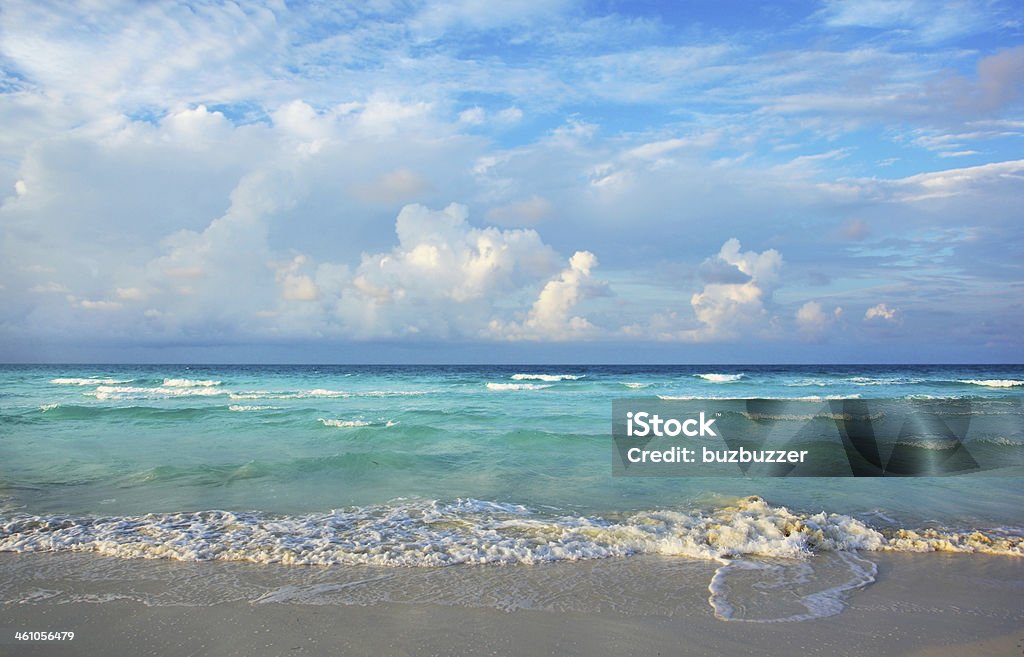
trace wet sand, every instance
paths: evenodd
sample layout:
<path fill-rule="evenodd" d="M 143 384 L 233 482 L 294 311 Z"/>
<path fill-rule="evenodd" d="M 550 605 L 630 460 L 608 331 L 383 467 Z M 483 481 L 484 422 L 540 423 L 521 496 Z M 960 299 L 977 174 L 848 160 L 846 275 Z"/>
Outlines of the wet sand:
<path fill-rule="evenodd" d="M 1020 655 L 1024 631 L 1024 559 L 954 554 L 866 554 L 878 567 L 877 582 L 845 595 L 840 614 L 799 622 L 758 622 L 786 616 L 801 603 L 795 593 L 816 585 L 805 581 L 781 588 L 754 583 L 729 600 L 742 620 L 722 621 L 708 603 L 708 585 L 718 563 L 649 557 L 510 567 L 495 566 L 430 569 L 315 568 L 111 559 L 85 554 L 0 554 L 0 655 L 204 655 L 221 656 L 304 655 L 870 655 Z M 73 641 L 23 642 L 13 638 L 16 631 L 75 631 Z M 818 588 L 829 586 L 829 568 L 817 568 Z"/>

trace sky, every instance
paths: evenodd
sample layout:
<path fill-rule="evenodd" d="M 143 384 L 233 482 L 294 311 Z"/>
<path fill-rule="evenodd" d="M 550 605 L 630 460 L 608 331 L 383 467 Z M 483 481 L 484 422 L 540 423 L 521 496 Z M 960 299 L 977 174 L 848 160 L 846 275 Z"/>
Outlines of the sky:
<path fill-rule="evenodd" d="M 1024 15 L 1016 1 L 833 0 L 788 3 L 529 0 L 499 5 L 484 0 L 224 3 L 22 2 L 0 2 L 0 362 L 668 362 L 672 363 L 855 362 L 1022 362 L 1024 323 Z"/>

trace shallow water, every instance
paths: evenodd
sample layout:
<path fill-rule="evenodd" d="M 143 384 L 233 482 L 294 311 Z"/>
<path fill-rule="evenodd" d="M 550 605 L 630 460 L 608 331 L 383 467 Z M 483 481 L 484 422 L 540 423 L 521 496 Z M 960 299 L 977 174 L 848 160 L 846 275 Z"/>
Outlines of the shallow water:
<path fill-rule="evenodd" d="M 715 559 L 749 555 L 792 558 L 811 553 L 854 550 L 967 551 L 1021 554 L 1024 434 L 1020 421 L 1024 371 L 1020 366 L 751 366 L 743 367 L 515 366 L 415 367 L 361 366 L 4 366 L 0 376 L 0 550 L 77 550 L 127 557 L 427 566 L 463 563 L 524 563 L 653 553 Z M 784 399 L 812 405 L 834 399 L 915 399 L 962 408 L 965 399 L 979 421 L 1000 420 L 972 446 L 1006 467 L 958 476 L 878 478 L 612 477 L 611 473 L 611 402 L 626 399 Z"/>

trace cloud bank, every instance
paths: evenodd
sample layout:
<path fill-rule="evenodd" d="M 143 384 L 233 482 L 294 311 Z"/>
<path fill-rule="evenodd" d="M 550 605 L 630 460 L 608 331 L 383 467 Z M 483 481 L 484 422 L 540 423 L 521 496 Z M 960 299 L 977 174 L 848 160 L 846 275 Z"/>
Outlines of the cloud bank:
<path fill-rule="evenodd" d="M 1024 49 L 1012 2 L 968 2 L 957 4 L 820 2 L 752 12 L 742 26 L 717 13 L 610 11 L 571 2 L 527 3 L 497 14 L 476 3 L 377 3 L 370 5 L 216 5 L 112 3 L 86 7 L 10 1 L 0 13 L 0 338 L 5 358 L 46 358 L 60 344 L 96 343 L 116 357 L 119 346 L 307 344 L 353 341 L 452 345 L 612 344 L 652 345 L 677 358 L 676 345 L 727 345 L 736 358 L 779 350 L 848 349 L 841 358 L 911 357 L 925 345 L 969 359 L 1006 359 L 1019 352 L 1024 306 L 1010 301 L 1020 296 L 1024 169 L 1018 147 L 1024 132 Z"/>

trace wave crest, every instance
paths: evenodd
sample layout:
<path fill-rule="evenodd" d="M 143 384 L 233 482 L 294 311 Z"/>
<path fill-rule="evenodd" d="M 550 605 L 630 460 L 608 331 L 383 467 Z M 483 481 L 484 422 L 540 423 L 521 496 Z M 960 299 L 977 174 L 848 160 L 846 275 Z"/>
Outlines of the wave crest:
<path fill-rule="evenodd" d="M 180 388 L 203 387 L 212 387 L 221 385 L 222 382 L 218 380 L 196 380 L 184 378 L 164 378 L 162 385 L 164 387 Z"/>
<path fill-rule="evenodd" d="M 988 387 L 1003 388 L 1015 387 L 1020 386 L 1024 386 L 1024 381 L 1011 379 L 987 379 L 985 380 L 969 379 L 958 381 L 961 383 Z"/>
<path fill-rule="evenodd" d="M 514 381 L 530 380 L 536 380 L 548 382 L 554 382 L 566 380 L 578 380 L 584 378 L 585 375 L 561 374 L 544 374 L 518 373 L 510 377 Z"/>
<path fill-rule="evenodd" d="M 318 418 L 318 421 L 325 426 L 339 428 L 353 428 L 370 426 L 372 423 L 361 420 L 348 420 L 324 418 Z"/>
<path fill-rule="evenodd" d="M 744 378 L 745 375 L 741 373 L 732 374 L 714 373 L 695 374 L 695 376 L 713 383 L 725 383 L 738 381 Z"/>
<path fill-rule="evenodd" d="M 531 390 L 539 390 L 553 387 L 552 385 L 523 383 L 487 383 L 486 386 L 489 390 L 500 391 Z"/>

